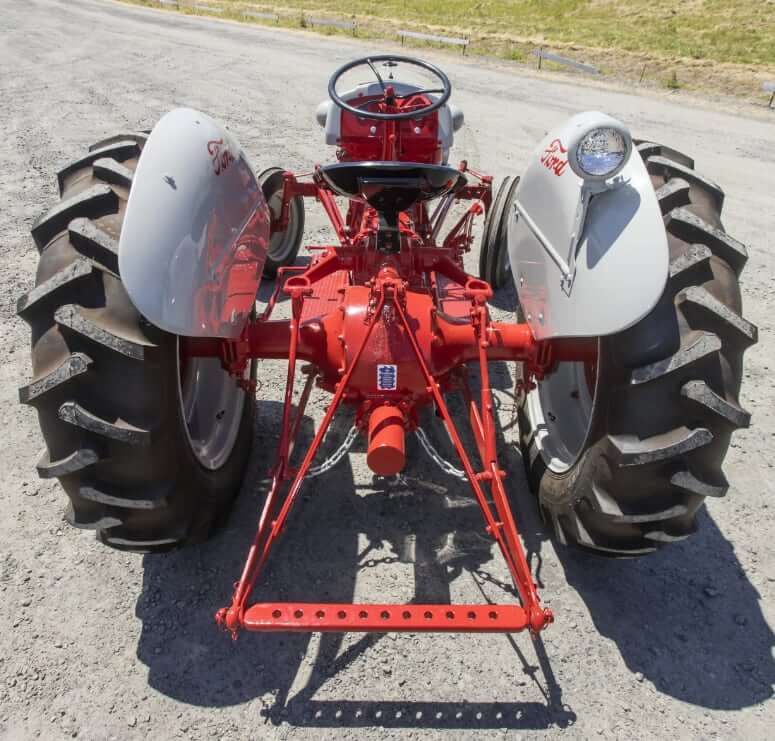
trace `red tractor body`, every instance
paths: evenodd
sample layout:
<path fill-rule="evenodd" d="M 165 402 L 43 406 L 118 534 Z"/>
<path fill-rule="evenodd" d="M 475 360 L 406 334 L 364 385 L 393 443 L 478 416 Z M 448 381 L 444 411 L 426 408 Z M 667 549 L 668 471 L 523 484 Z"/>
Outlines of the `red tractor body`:
<path fill-rule="evenodd" d="M 416 119 L 373 121 L 343 110 L 337 165 L 317 167 L 307 180 L 285 172 L 281 210 L 270 226 L 272 231 L 287 229 L 291 202 L 298 197 L 315 198 L 324 207 L 340 244 L 311 247 L 314 257 L 307 267 L 280 268 L 276 289 L 263 315 L 249 323 L 239 341 L 189 339 L 183 351 L 190 356 L 219 356 L 236 377 L 242 377 L 250 358 L 287 358 L 288 364 L 285 405 L 271 487 L 248 558 L 230 606 L 219 611 L 216 619 L 236 636 L 237 630 L 436 631 L 539 631 L 553 620 L 551 611 L 541 607 L 506 495 L 496 449 L 494 410 L 487 365 L 494 360 L 516 360 L 525 363 L 524 379 L 542 376 L 559 358 L 594 358 L 595 344 L 536 342 L 527 324 L 502 324 L 491 321 L 486 304 L 493 292 L 487 283 L 464 272 L 462 256 L 472 247 L 474 219 L 491 208 L 491 178 L 470 170 L 464 161 L 456 170 L 443 166 L 437 111 Z M 443 420 L 484 517 L 484 527 L 501 548 L 523 605 L 368 605 L 247 603 L 251 590 L 296 499 L 334 414 L 343 403 L 356 407 L 356 427 L 368 437 L 367 463 L 378 476 L 398 475 L 405 463 L 404 435 L 417 429 L 419 407 L 432 404 Z M 300 465 L 290 466 L 291 452 L 314 380 L 334 397 Z M 444 397 L 453 391 L 463 394 L 480 462 L 474 463 L 463 446 Z M 395 115 L 431 105 L 433 99 L 421 94 L 388 103 L 381 97 L 357 102 L 367 110 Z M 449 208 L 459 201 L 471 204 L 438 241 Z M 279 321 L 272 317 L 281 292 L 291 298 L 292 319 Z M 307 361 L 305 386 L 294 412 L 294 387 L 300 361 Z M 479 400 L 469 384 L 466 365 L 476 364 L 480 379 Z M 441 199 L 434 213 L 429 215 L 425 201 L 434 196 Z M 336 196 L 349 196 L 347 211 L 342 217 Z"/>

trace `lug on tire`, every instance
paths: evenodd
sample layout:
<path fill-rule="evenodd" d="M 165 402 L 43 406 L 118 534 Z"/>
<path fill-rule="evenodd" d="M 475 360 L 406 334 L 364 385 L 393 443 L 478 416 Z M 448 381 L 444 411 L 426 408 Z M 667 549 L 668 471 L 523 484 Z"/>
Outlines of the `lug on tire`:
<path fill-rule="evenodd" d="M 734 430 L 748 425 L 750 416 L 739 404 L 743 352 L 757 340 L 757 328 L 743 318 L 738 278 L 748 256 L 743 245 L 725 233 L 720 217 L 725 194 L 716 184 L 696 173 L 691 158 L 655 143 L 635 142 L 644 160 L 662 210 L 670 251 L 669 281 L 654 311 L 630 329 L 599 340 L 597 362 L 564 364 L 520 400 L 519 415 L 523 454 L 531 485 L 561 542 L 612 555 L 637 555 L 688 536 L 695 528 L 695 515 L 706 497 L 723 497 L 728 487 L 721 467 Z"/>
<path fill-rule="evenodd" d="M 180 353 L 179 338 L 148 324 L 132 305 L 119 277 L 117 247 L 133 173 L 148 135 L 122 134 L 95 144 L 85 156 L 59 172 L 60 203 L 38 220 L 31 232 L 41 254 L 34 288 L 17 302 L 18 314 L 31 326 L 33 380 L 20 389 L 20 401 L 36 408 L 46 445 L 37 467 L 41 478 L 58 477 L 70 501 L 67 518 L 73 526 L 96 530 L 99 540 L 116 548 L 145 552 L 166 550 L 205 539 L 227 513 L 241 482 L 250 451 L 255 403 L 221 368 L 218 359 L 185 359 Z"/>

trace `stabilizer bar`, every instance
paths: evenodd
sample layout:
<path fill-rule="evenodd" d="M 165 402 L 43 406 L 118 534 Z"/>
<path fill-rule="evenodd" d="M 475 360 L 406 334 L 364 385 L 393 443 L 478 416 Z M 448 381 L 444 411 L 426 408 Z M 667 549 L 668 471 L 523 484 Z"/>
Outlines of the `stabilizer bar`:
<path fill-rule="evenodd" d="M 525 610 L 519 605 L 379 604 L 325 603 L 256 603 L 247 608 L 242 619 L 242 627 L 251 631 L 345 632 L 520 632 L 529 626 Z"/>

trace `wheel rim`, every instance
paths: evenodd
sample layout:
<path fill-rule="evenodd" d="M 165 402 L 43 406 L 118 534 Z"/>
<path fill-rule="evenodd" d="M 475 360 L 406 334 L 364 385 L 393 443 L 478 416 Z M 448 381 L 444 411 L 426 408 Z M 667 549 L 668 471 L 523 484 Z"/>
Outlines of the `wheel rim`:
<path fill-rule="evenodd" d="M 501 261 L 501 273 L 504 277 L 511 274 L 511 265 L 508 247 L 507 243 L 502 247 Z"/>
<path fill-rule="evenodd" d="M 557 474 L 565 473 L 575 464 L 586 447 L 594 411 L 597 392 L 597 356 L 594 361 L 560 363 L 557 370 L 538 383 L 536 388 L 530 391 L 526 399 L 525 410 L 534 433 L 534 441 L 546 466 Z"/>
<path fill-rule="evenodd" d="M 219 469 L 227 462 L 235 445 L 241 422 L 246 395 L 237 385 L 234 379 L 222 368 L 219 358 L 183 358 L 178 344 L 178 396 L 188 442 L 192 451 L 200 464 L 210 470 Z"/>
<path fill-rule="evenodd" d="M 284 263 L 285 259 L 290 255 L 294 248 L 297 236 L 298 215 L 296 201 L 292 200 L 290 204 L 288 226 L 283 232 L 273 232 L 270 238 L 268 256 L 274 263 Z M 272 215 L 273 221 L 281 216 L 282 202 L 282 189 L 274 192 L 267 202 Z"/>

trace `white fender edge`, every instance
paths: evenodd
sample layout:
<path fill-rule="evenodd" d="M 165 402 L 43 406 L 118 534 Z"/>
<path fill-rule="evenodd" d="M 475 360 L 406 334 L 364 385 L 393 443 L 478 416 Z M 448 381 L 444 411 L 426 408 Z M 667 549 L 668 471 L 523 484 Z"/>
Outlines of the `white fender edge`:
<path fill-rule="evenodd" d="M 238 338 L 253 308 L 267 253 L 270 228 L 270 214 L 258 181 L 237 140 L 222 126 L 204 114 L 189 108 L 178 108 L 165 115 L 154 128 L 143 149 L 131 187 L 119 243 L 119 271 L 131 301 L 149 322 L 173 334 L 196 337 Z"/>

